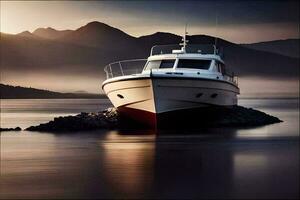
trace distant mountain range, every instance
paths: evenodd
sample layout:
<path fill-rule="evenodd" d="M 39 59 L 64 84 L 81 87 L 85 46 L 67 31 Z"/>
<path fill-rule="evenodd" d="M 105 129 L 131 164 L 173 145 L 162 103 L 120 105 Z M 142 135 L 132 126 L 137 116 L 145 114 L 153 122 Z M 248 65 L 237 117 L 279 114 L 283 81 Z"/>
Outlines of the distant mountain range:
<path fill-rule="evenodd" d="M 283 55 L 296 58 L 299 58 L 300 55 L 299 54 L 300 40 L 298 39 L 289 39 L 285 40 L 278 40 L 274 41 L 262 42 L 250 44 L 242 44 L 242 46 L 256 50 L 269 52 Z"/>
<path fill-rule="evenodd" d="M 99 81 L 105 77 L 103 70 L 104 66 L 111 62 L 124 59 L 145 58 L 149 56 L 151 47 L 155 45 L 172 44 L 177 44 L 181 42 L 181 36 L 169 33 L 158 32 L 150 35 L 139 37 L 133 37 L 120 30 L 103 23 L 97 22 L 91 22 L 75 30 L 65 30 L 59 31 L 52 28 L 40 28 L 31 33 L 27 31 L 14 35 L 1 33 L 0 47 L 1 49 L 1 71 L 3 75 L 8 74 L 18 74 L 18 76 L 23 76 L 35 73 L 48 75 L 50 72 L 56 76 L 77 76 L 96 77 Z M 293 50 L 299 44 L 299 40 L 276 41 L 263 43 L 242 45 L 233 43 L 219 38 L 217 44 L 224 48 L 225 58 L 229 71 L 233 71 L 240 76 L 245 76 L 271 78 L 297 78 L 299 74 L 299 59 L 296 55 L 297 50 Z M 215 39 L 213 37 L 204 35 L 194 35 L 189 36 L 190 44 L 213 44 Z M 89 81 L 87 77 L 84 81 Z"/>
<path fill-rule="evenodd" d="M 38 36 L 42 38 L 49 39 L 57 39 L 62 37 L 73 31 L 71 30 L 67 30 L 59 31 L 54 29 L 50 27 L 46 28 L 39 28 L 35 30 L 32 34 L 36 36 Z"/>
<path fill-rule="evenodd" d="M 73 93 L 62 93 L 39 89 L 22 87 L 18 86 L 15 86 L 0 84 L 0 99 L 39 99 L 60 98 L 107 98 L 103 95 L 83 93 L 79 94 Z"/>

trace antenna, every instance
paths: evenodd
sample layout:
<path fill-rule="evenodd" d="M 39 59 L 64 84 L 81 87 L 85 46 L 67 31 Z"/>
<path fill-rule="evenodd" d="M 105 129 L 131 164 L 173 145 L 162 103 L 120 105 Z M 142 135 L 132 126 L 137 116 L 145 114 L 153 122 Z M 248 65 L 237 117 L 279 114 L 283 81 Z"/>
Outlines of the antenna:
<path fill-rule="evenodd" d="M 188 42 L 187 38 L 186 40 L 187 33 L 188 35 L 187 28 L 187 22 L 185 25 L 185 29 L 184 34 L 182 38 L 182 43 L 179 44 L 182 45 L 182 51 L 185 52 L 186 46 Z"/>
<path fill-rule="evenodd" d="M 215 24 L 215 33 L 216 31 L 215 35 L 214 48 L 214 53 L 216 56 L 217 50 L 217 38 L 218 40 L 217 36 L 218 24 L 218 7 L 216 2 L 216 9 Z"/>

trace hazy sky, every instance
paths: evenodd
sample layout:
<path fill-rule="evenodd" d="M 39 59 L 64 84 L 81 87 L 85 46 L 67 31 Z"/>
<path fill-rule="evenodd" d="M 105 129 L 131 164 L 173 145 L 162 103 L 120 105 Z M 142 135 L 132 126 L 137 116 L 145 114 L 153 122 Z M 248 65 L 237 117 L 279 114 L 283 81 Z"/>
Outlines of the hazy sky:
<path fill-rule="evenodd" d="M 120 29 L 134 36 L 139 36 L 153 33 L 159 31 L 182 34 L 185 23 L 188 23 L 188 30 L 190 34 L 204 34 L 215 35 L 233 42 L 241 43 L 245 43 L 269 40 L 292 38 L 299 38 L 299 1 L 262 0 L 242 1 L 223 1 L 219 0 L 213 1 L 164 1 L 30 1 L 1 1 L 1 32 L 10 33 L 15 34 L 26 30 L 33 31 L 40 27 L 52 27 L 56 29 L 76 29 L 91 21 L 98 21 L 103 22 Z M 216 29 L 216 16 L 218 16 L 218 29 Z"/>

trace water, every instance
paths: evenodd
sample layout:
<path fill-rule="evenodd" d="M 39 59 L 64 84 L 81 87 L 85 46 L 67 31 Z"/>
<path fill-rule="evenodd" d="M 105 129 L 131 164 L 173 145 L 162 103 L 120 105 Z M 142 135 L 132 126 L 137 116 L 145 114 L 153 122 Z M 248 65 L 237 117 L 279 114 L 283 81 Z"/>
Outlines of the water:
<path fill-rule="evenodd" d="M 111 103 L 106 99 L 13 99 L 5 100 L 1 99 L 1 127 L 14 127 L 18 126 L 24 129 L 32 125 L 36 125 L 47 122 L 55 117 L 62 116 L 71 115 L 75 115 L 81 112 L 95 112 L 106 108 L 111 106 Z"/>
<path fill-rule="evenodd" d="M 152 198 L 239 198 L 299 198 L 299 99 L 241 99 L 239 104 L 248 107 L 252 107 L 278 117 L 285 122 L 281 123 L 248 129 L 218 128 L 198 130 L 199 135 L 189 131 L 175 132 L 169 132 L 137 131 L 121 132 L 113 130 L 104 130 L 78 133 L 74 134 L 60 134 L 29 132 L 1 132 L 1 168 L 0 199 L 17 198 Z M 98 111 L 111 105 L 107 100 L 78 100 L 1 100 L 1 127 L 14 127 L 19 126 L 23 128 L 52 120 L 55 116 L 74 114 L 82 112 Z"/>

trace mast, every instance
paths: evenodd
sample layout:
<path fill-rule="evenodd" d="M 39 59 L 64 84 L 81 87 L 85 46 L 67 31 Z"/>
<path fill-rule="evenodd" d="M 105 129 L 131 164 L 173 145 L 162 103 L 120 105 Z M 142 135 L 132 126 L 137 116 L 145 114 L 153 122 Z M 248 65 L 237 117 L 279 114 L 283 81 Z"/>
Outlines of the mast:
<path fill-rule="evenodd" d="M 186 40 L 187 33 L 188 35 L 187 28 L 187 24 L 185 24 L 185 29 L 184 34 L 182 38 L 182 43 L 179 44 L 182 45 L 181 51 L 182 50 L 185 54 L 186 50 L 186 46 L 188 42 L 187 38 Z"/>
<path fill-rule="evenodd" d="M 215 24 L 215 33 L 216 31 L 215 35 L 214 48 L 214 53 L 216 56 L 217 52 L 217 36 L 218 22 L 218 6 L 216 3 L 216 9 Z"/>

